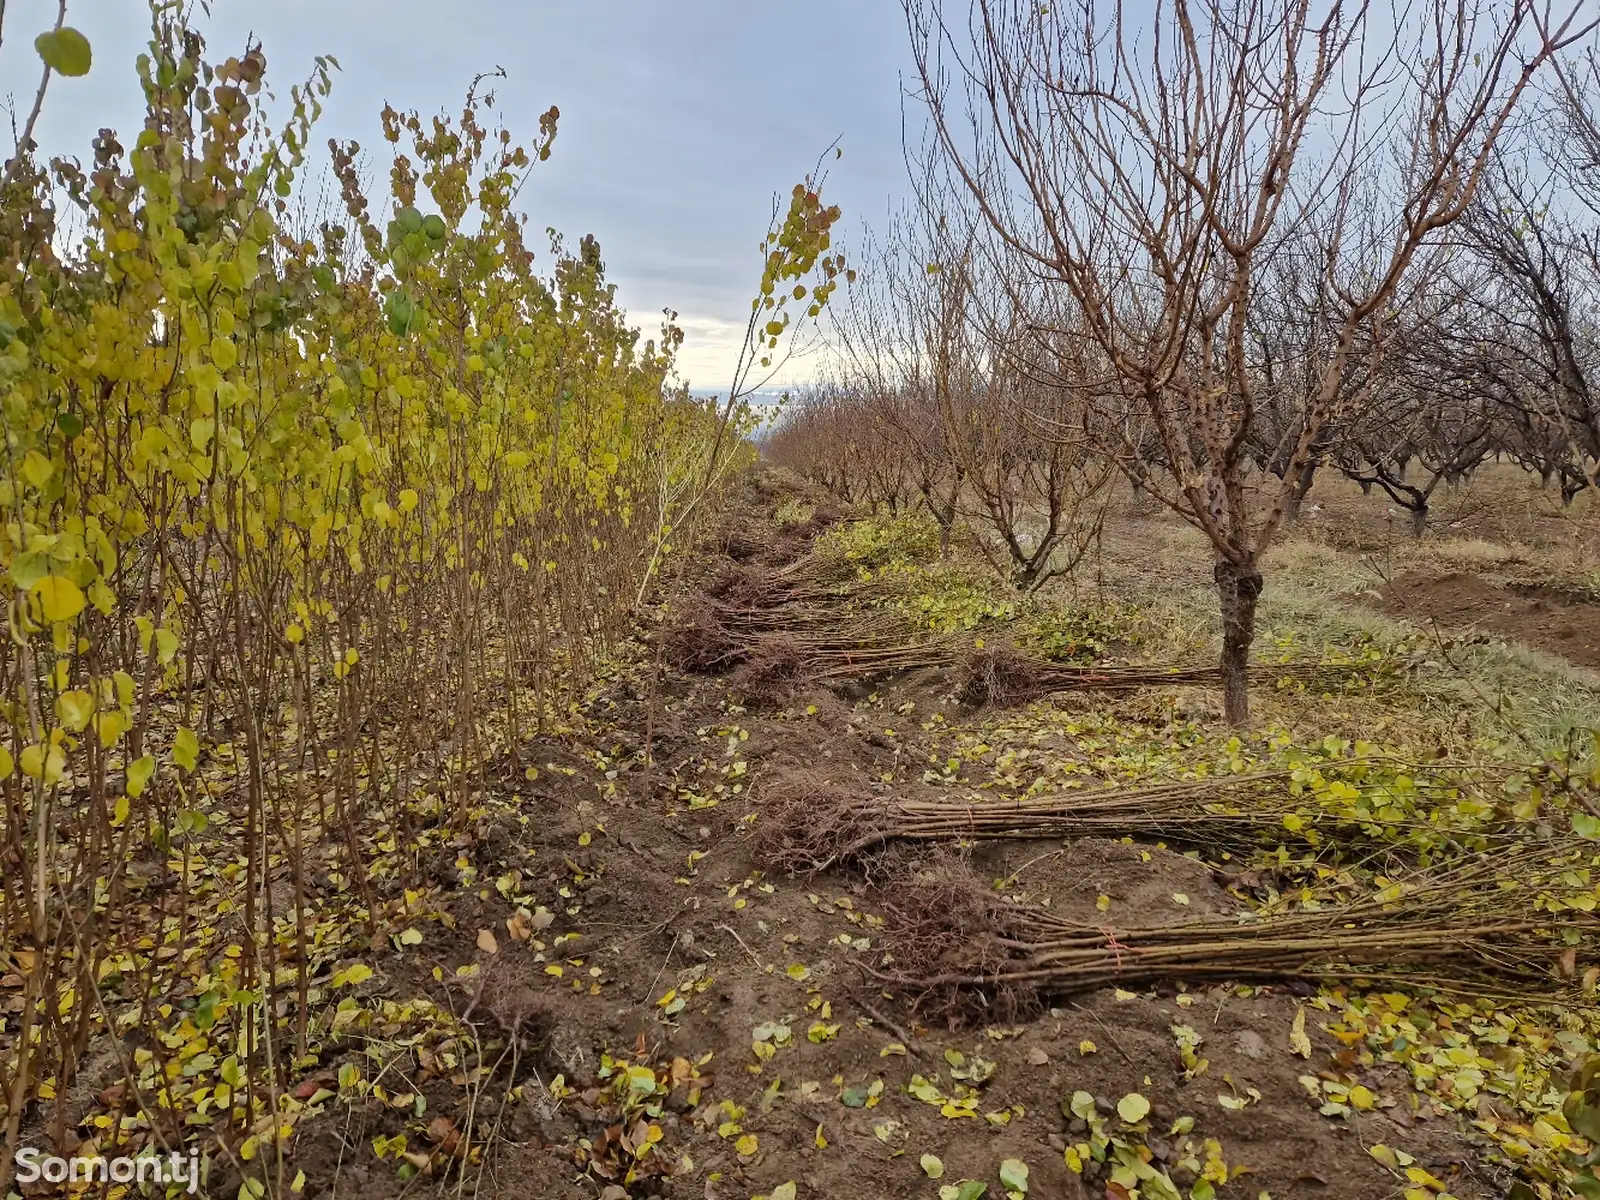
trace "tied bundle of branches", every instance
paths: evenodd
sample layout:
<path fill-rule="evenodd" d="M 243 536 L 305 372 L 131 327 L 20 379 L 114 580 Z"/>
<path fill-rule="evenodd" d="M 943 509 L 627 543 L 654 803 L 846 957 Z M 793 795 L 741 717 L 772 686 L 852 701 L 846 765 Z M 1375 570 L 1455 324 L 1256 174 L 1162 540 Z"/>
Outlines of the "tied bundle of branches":
<path fill-rule="evenodd" d="M 1499 860 L 1470 862 L 1434 875 L 1418 873 L 1349 902 L 1319 909 L 1141 927 L 1092 926 L 986 895 L 980 923 L 969 920 L 965 945 L 930 938 L 926 890 L 944 892 L 935 884 L 909 883 L 890 912 L 889 945 L 896 973 L 872 973 L 899 987 L 934 994 L 973 988 L 1029 988 L 1052 994 L 1071 994 L 1109 986 L 1130 988 L 1180 980 L 1189 984 L 1228 980 L 1359 979 L 1387 984 L 1427 987 L 1462 994 L 1561 1002 L 1578 994 L 1577 981 L 1600 948 L 1600 916 L 1570 908 L 1558 913 L 1536 911 L 1531 900 L 1547 882 L 1534 855 L 1510 855 Z M 1004 962 L 995 962 L 996 947 L 1005 951 Z"/>
<path fill-rule="evenodd" d="M 714 605 L 715 620 L 750 650 L 762 639 L 782 638 L 789 650 L 803 661 L 807 674 L 819 679 L 847 679 L 878 673 L 949 664 L 956 660 L 962 639 L 953 635 L 939 635 L 917 630 L 904 615 L 888 610 L 855 611 L 842 603 L 819 602 L 815 597 L 805 600 L 798 599 L 776 608 L 735 608 L 727 604 Z"/>
<path fill-rule="evenodd" d="M 769 857 L 792 872 L 816 872 L 851 861 L 896 841 L 946 841 L 988 839 L 1150 835 L 1200 845 L 1236 847 L 1254 841 L 1265 824 L 1281 827 L 1281 814 L 1266 807 L 1237 808 L 1238 800 L 1262 801 L 1283 793 L 1290 771 L 1282 770 L 1229 778 L 1171 784 L 1146 789 L 1093 791 L 978 803 L 881 798 L 862 793 L 817 792 L 805 808 L 772 808 L 770 801 L 758 827 Z"/>
<path fill-rule="evenodd" d="M 732 690 L 739 695 L 746 706 L 767 706 L 782 703 L 809 679 L 808 661 L 793 636 L 778 632 L 763 635 L 754 641 L 732 678 Z"/>
<path fill-rule="evenodd" d="M 836 645 L 875 640 L 886 635 L 905 637 L 906 623 L 891 613 L 857 613 L 833 596 L 806 591 L 791 585 L 780 592 L 776 585 L 769 585 L 768 597 L 783 597 L 775 603 L 748 603 L 737 597 L 722 599 L 718 610 L 725 623 L 747 632 L 812 629 L 832 633 L 831 643 Z"/>
<path fill-rule="evenodd" d="M 859 779 L 838 779 L 814 769 L 800 769 L 775 776 L 763 787 L 761 813 L 753 833 L 760 858 L 791 874 L 817 871 L 840 859 L 860 860 L 872 846 L 887 843 L 875 833 L 874 816 L 882 811 L 882 805 Z"/>
<path fill-rule="evenodd" d="M 1102 836 L 1159 839 L 1204 850 L 1239 852 L 1282 841 L 1315 848 L 1331 832 L 1345 845 L 1372 842 L 1387 851 L 1408 843 L 1436 854 L 1448 848 L 1477 852 L 1494 845 L 1525 844 L 1528 830 L 1488 803 L 1462 813 L 1454 803 L 1465 791 L 1478 792 L 1468 770 L 1432 765 L 1427 772 L 1373 756 L 1318 765 L 1325 770 L 1347 775 L 1370 767 L 1396 767 L 1407 775 L 1403 792 L 1378 779 L 1367 783 L 1367 806 L 1323 804 L 1312 790 L 1295 787 L 1295 767 L 1127 789 L 1099 789 L 969 803 L 819 793 L 805 811 L 784 810 L 765 813 L 760 829 L 773 859 L 792 872 L 815 872 L 848 862 L 897 841 L 928 842 Z"/>
<path fill-rule="evenodd" d="M 711 581 L 705 589 L 707 595 L 733 610 L 757 610 L 777 608 L 788 603 L 795 598 L 793 586 L 780 574 L 752 564 L 735 562 L 730 564 Z"/>
<path fill-rule="evenodd" d="M 962 663 L 958 694 L 963 702 L 974 707 L 990 704 L 1005 706 L 1035 700 L 1051 694 L 1074 691 L 1127 691 L 1153 686 L 1216 684 L 1221 677 L 1218 666 L 1163 667 L 1158 665 L 1084 666 L 1056 663 L 1024 654 L 1009 644 L 971 650 Z M 1341 664 L 1310 661 L 1272 664 L 1261 669 L 1277 678 L 1290 677 L 1311 682 L 1339 683 L 1372 668 L 1370 664 Z"/>
<path fill-rule="evenodd" d="M 746 640 L 727 627 L 720 618 L 718 607 L 703 592 L 686 597 L 680 605 L 675 619 L 665 627 L 660 635 L 663 639 L 662 650 L 667 661 L 677 669 L 688 672 L 713 672 L 731 667 L 742 661 L 748 649 Z"/>

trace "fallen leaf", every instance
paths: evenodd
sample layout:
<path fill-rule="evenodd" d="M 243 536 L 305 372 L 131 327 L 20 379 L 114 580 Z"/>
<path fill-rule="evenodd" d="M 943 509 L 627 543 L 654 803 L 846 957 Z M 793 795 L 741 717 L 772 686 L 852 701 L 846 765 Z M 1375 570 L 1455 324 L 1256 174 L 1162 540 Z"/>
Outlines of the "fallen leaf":
<path fill-rule="evenodd" d="M 1020 1159 L 1011 1158 L 1004 1160 L 999 1169 L 999 1179 L 1008 1192 L 1025 1195 L 1028 1190 L 1029 1167 Z"/>
<path fill-rule="evenodd" d="M 493 932 L 488 929 L 480 929 L 476 939 L 476 944 L 479 949 L 490 954 L 498 953 L 498 942 Z"/>
<path fill-rule="evenodd" d="M 1302 1007 L 1297 1009 L 1289 1037 L 1289 1045 L 1292 1052 L 1304 1058 L 1310 1058 L 1312 1051 L 1312 1046 L 1309 1038 L 1305 1030 L 1305 1009 Z"/>
<path fill-rule="evenodd" d="M 1141 1121 L 1149 1114 L 1151 1106 L 1148 1100 L 1137 1092 L 1127 1094 L 1118 1102 L 1117 1109 L 1119 1115 L 1123 1121 L 1129 1124 L 1135 1124 Z"/>

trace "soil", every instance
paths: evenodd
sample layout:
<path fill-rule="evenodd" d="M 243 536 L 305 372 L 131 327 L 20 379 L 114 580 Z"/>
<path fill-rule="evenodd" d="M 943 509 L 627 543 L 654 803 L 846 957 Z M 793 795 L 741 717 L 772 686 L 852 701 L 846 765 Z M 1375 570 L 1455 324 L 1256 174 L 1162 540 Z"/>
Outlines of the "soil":
<path fill-rule="evenodd" d="M 1446 630 L 1490 633 L 1545 652 L 1587 668 L 1600 670 L 1600 605 L 1582 593 L 1544 585 L 1494 583 L 1471 573 L 1454 572 L 1443 574 L 1410 573 L 1394 578 L 1383 589 L 1383 611 L 1426 625 L 1434 622 Z"/>
<path fill-rule="evenodd" d="M 483 885 L 515 868 L 557 919 L 534 940 L 504 936 L 512 906 L 465 875 L 446 894 L 452 926 L 430 924 L 424 945 L 408 951 L 385 939 L 371 955 L 372 989 L 396 1001 L 425 996 L 511 1046 L 482 1096 L 520 1084 L 522 1100 L 486 1114 L 472 1108 L 472 1093 L 402 1052 L 397 1059 L 427 1103 L 425 1116 L 376 1102 L 341 1103 L 298 1129 L 289 1160 L 306 1174 L 303 1197 L 456 1194 L 457 1177 L 399 1180 L 394 1159 L 375 1159 L 372 1139 L 404 1133 L 419 1147 L 434 1121 L 489 1141 L 460 1195 L 551 1200 L 746 1200 L 793 1180 L 804 1198 L 936 1197 L 921 1156 L 941 1158 L 944 1182 L 985 1179 L 996 1198 L 999 1163 L 1014 1157 L 1030 1166 L 1030 1197 L 1110 1197 L 1105 1178 L 1073 1174 L 1061 1153 L 1083 1131 L 1062 1105 L 1079 1089 L 1097 1097 L 1102 1114 L 1135 1090 L 1151 1101 L 1149 1148 L 1173 1156 L 1172 1122 L 1192 1116 L 1194 1139 L 1217 1138 L 1229 1166 L 1249 1170 L 1219 1195 L 1374 1200 L 1403 1190 L 1365 1148 L 1380 1141 L 1411 1154 L 1463 1200 L 1500 1194 L 1457 1117 L 1412 1096 L 1408 1080 L 1360 1069 L 1309 1009 L 1310 1062 L 1289 1051 L 1289 1030 L 1309 986 L 1039 996 L 1028 1021 L 994 1021 L 978 1004 L 954 1018 L 927 1012 L 868 973 L 883 955 L 882 916 L 897 878 L 933 855 L 991 886 L 1086 921 L 1147 925 L 1233 912 L 1237 905 L 1202 861 L 1159 847 L 1112 840 L 983 843 L 970 851 L 906 850 L 869 876 L 854 868 L 795 879 L 774 871 L 757 835 L 767 785 L 803 777 L 850 792 L 918 794 L 918 720 L 895 712 L 915 701 L 917 718 L 962 719 L 955 673 L 926 668 L 884 683 L 862 700 L 803 685 L 779 707 L 730 708 L 728 669 L 719 675 L 667 670 L 653 700 L 643 672 L 615 681 L 588 706 L 585 743 L 606 747 L 609 767 L 557 739 L 531 746 L 493 777 L 529 818 L 471 830 L 436 865 L 447 887 L 467 858 Z M 707 1081 L 698 1100 L 682 1085 L 668 1095 L 653 1156 L 674 1171 L 626 1185 L 583 1159 L 616 1119 L 593 1090 L 604 1058 L 654 1066 L 679 1058 Z M 1578 649 L 1595 654 L 1593 611 L 1477 587 L 1478 607 L 1445 608 L 1470 594 L 1466 583 L 1404 582 L 1400 594 L 1452 619 L 1513 621 L 1509 613 L 1543 613 L 1543 630 L 1571 621 Z M 977 1114 L 952 1118 L 905 1091 L 917 1073 L 953 1088 L 948 1051 L 994 1062 Z M 1323 1116 L 1298 1079 L 1333 1068 L 1402 1103 L 1340 1120 Z M 695 568 L 700 582 L 728 569 L 728 559 L 755 565 L 793 559 L 793 535 L 744 516 L 724 555 Z M 1209 1069 L 1186 1083 L 1172 1026 L 1198 1031 Z M 766 1062 L 752 1052 L 755 1027 L 783 1022 L 793 1033 Z M 686 789 L 709 793 L 713 780 L 726 787 L 715 807 L 690 808 Z M 768 483 L 749 501 L 770 514 L 783 494 Z M 556 1104 L 547 1090 L 558 1075 L 576 1092 Z M 213 1195 L 233 1197 L 239 1181 L 225 1170 Z M 674 986 L 688 1004 L 670 1015 L 661 998 Z M 482 976 L 465 986 L 453 972 L 475 962 Z M 486 952 L 479 930 L 501 930 L 496 950 Z M 1237 1111 L 1218 1098 L 1260 1094 Z M 325 1062 L 316 1076 L 331 1081 L 341 1063 Z M 728 1121 L 756 1139 L 740 1147 Z M 642 761 L 647 727 L 654 761 Z"/>

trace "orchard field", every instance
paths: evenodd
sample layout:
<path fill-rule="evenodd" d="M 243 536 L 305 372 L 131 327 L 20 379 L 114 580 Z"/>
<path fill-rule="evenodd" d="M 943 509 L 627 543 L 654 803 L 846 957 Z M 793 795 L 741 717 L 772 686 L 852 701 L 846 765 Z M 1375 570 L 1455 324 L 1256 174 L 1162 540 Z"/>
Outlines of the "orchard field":
<path fill-rule="evenodd" d="M 43 82 L 0 181 L 0 553 L 9 610 L 0 663 L 0 1196 L 181 1194 L 181 1186 L 22 1178 L 17 1155 L 197 1155 L 205 1197 L 437 1196 L 796 1200 L 822 1197 L 1521 1200 L 1600 1196 L 1600 334 L 1600 142 L 1593 14 L 1518 1 L 1492 13 L 1426 3 L 1411 74 L 1356 70 L 1374 13 L 1221 1 L 1156 12 L 1159 53 L 1106 13 L 977 0 L 959 73 L 943 10 L 905 0 L 929 129 L 912 161 L 918 202 L 851 253 L 819 167 L 775 201 L 729 391 L 706 402 L 678 381 L 676 315 L 647 338 L 619 305 L 594 238 L 529 240 L 522 185 L 557 148 L 560 112 L 505 129 L 488 76 L 447 116 L 385 108 L 378 185 L 365 148 L 316 134 L 337 63 L 271 98 L 265 49 L 218 55 L 179 7 L 153 4 L 141 128 L 100 134 L 83 159 L 43 158 L 29 139 L 59 84 L 126 65 L 62 20 L 35 43 Z M 771 421 L 749 402 L 814 337 L 814 373 Z M 1392 177 L 1355 169 L 1379 145 L 1400 152 Z M 326 154 L 337 198 L 308 182 Z"/>

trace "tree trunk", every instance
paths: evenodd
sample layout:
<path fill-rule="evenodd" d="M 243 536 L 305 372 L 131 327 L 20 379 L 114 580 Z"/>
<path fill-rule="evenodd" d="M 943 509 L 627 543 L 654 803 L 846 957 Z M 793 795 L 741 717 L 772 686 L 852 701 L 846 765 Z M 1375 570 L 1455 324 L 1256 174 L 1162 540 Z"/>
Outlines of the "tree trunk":
<path fill-rule="evenodd" d="M 1411 509 L 1411 531 L 1414 537 L 1421 538 L 1425 532 L 1429 516 L 1429 508 L 1425 502 Z"/>
<path fill-rule="evenodd" d="M 1223 631 L 1220 667 L 1225 718 L 1235 727 L 1243 727 L 1249 720 L 1248 677 L 1249 656 L 1254 637 L 1257 602 L 1263 586 L 1263 578 L 1253 564 L 1245 569 L 1227 559 L 1215 564 L 1214 575 L 1219 595 Z"/>
<path fill-rule="evenodd" d="M 1298 522 L 1304 499 L 1311 489 L 1318 464 L 1313 460 L 1302 465 L 1297 481 L 1289 494 L 1286 506 L 1286 513 L 1288 522 Z"/>

